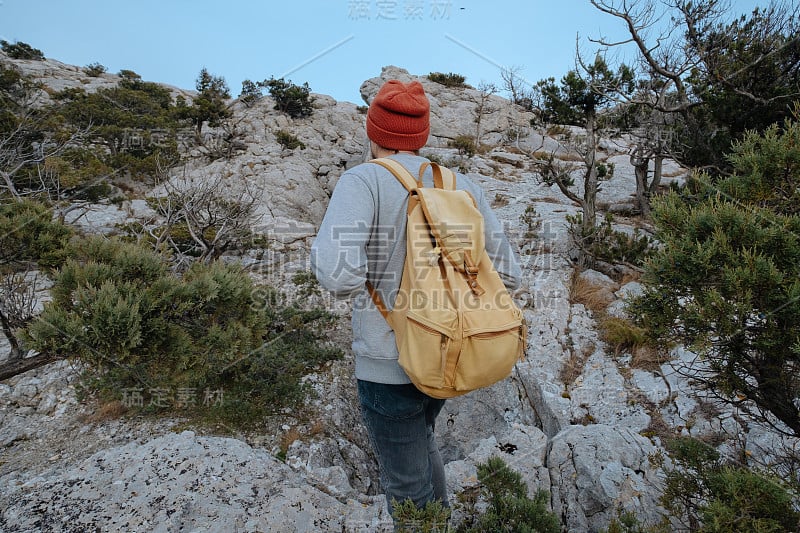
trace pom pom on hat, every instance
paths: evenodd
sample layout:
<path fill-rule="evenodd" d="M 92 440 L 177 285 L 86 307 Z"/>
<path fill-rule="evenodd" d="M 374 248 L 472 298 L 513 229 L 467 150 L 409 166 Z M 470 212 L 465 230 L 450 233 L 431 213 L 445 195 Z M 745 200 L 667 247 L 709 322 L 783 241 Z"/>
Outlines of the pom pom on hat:
<path fill-rule="evenodd" d="M 398 80 L 389 80 L 380 89 L 370 105 L 367 114 L 367 137 L 385 149 L 417 151 L 426 144 L 430 131 L 430 106 L 422 85 L 417 80 L 406 84 Z"/>

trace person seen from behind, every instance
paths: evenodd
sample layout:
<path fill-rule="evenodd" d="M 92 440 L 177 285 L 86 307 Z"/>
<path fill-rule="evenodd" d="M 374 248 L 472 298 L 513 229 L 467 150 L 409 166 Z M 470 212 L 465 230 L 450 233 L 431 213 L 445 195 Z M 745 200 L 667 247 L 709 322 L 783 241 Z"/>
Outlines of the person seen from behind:
<path fill-rule="evenodd" d="M 366 162 L 346 171 L 337 182 L 311 252 L 312 268 L 320 284 L 338 298 L 351 298 L 353 302 L 352 323 L 355 376 L 363 421 L 378 460 L 389 511 L 392 515 L 394 503 L 410 499 L 420 509 L 433 500 L 449 506 L 443 463 L 434 433 L 436 419 L 446 402 L 423 394 L 412 383 L 398 363 L 398 352 L 393 331 L 373 302 L 365 286 L 368 280 L 390 309 L 400 285 L 406 254 L 406 223 L 408 191 L 385 167 Z M 426 160 L 418 152 L 427 142 L 430 131 L 430 104 L 422 86 L 417 80 L 406 84 L 398 80 L 389 80 L 381 87 L 368 108 L 366 130 L 372 158 L 388 157 L 398 162 L 415 177 Z M 481 188 L 464 175 L 457 173 L 456 188 L 469 191 L 484 218 L 486 251 L 508 290 L 519 288 L 522 270 L 499 221 L 491 209 Z M 433 187 L 433 176 L 430 166 L 422 177 L 424 186 Z"/>

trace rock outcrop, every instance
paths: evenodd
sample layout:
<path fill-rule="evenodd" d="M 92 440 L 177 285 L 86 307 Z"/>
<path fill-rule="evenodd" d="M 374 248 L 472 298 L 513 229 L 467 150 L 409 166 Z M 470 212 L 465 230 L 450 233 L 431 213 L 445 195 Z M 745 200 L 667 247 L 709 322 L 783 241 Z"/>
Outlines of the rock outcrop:
<path fill-rule="evenodd" d="M 524 307 L 529 329 L 527 360 L 518 364 L 511 378 L 489 388 L 447 402 L 437 427 L 452 495 L 476 483 L 476 465 L 496 454 L 522 474 L 531 492 L 549 490 L 552 507 L 569 531 L 598 531 L 622 508 L 647 519 L 657 519 L 660 471 L 647 459 L 662 448 L 656 425 L 672 433 L 708 437 L 723 442 L 722 450 L 741 446 L 767 458 L 781 438 L 738 413 L 712 408 L 677 368 L 694 356 L 676 348 L 673 361 L 641 368 L 633 367 L 630 354 L 613 354 L 596 333 L 596 312 L 570 298 L 573 276 L 566 216 L 579 212 L 557 189 L 540 183 L 534 163 L 536 150 L 565 153 L 558 140 L 530 127 L 529 115 L 496 95 L 488 96 L 481 121 L 481 141 L 495 149 L 469 158 L 447 145 L 450 138 L 476 134 L 475 112 L 482 95 L 473 88 L 448 88 L 394 67 L 386 67 L 380 75 L 363 83 L 361 93 L 368 102 L 385 78 L 420 79 L 431 97 L 433 123 L 432 140 L 423 152 L 462 170 L 482 186 L 522 257 L 525 283 L 515 297 Z M 172 431 L 180 418 L 152 421 L 98 417 L 77 400 L 73 383 L 77 370 L 61 362 L 0 383 L 0 510 L 0 530 L 9 531 L 151 530 L 156 531 L 389 531 L 391 525 L 380 490 L 376 464 L 359 421 L 350 356 L 307 378 L 318 394 L 314 406 L 322 425 L 281 449 L 278 442 L 300 423 L 286 413 L 284 422 L 261 435 L 233 438 Z M 260 194 L 259 228 L 270 240 L 270 250 L 246 258 L 254 269 L 291 289 L 291 275 L 307 268 L 308 249 L 339 176 L 346 169 L 364 160 L 363 116 L 357 107 L 318 94 L 313 116 L 293 121 L 277 112 L 268 96 L 249 107 L 233 104 L 242 144 L 232 157 L 209 162 L 202 148 L 195 148 L 184 167 L 174 170 L 172 179 L 204 180 L 219 177 L 251 183 Z M 614 163 L 614 176 L 604 182 L 600 199 L 609 209 L 630 204 L 635 185 L 624 139 L 605 139 L 598 159 Z M 117 223 L 155 218 L 141 198 L 118 206 L 86 205 L 91 215 L 74 221 L 87 231 L 114 233 Z M 81 70 L 49 60 L 45 62 L 17 62 L 21 68 L 55 88 L 80 85 L 90 90 L 117 81 L 110 74 L 85 82 Z M 583 280 L 598 287 L 609 315 L 625 316 L 624 298 L 641 290 L 637 282 L 620 285 L 598 272 L 584 272 Z M 349 306 L 320 298 L 343 317 L 337 328 L 338 341 L 346 350 Z M 305 149 L 286 150 L 275 140 L 277 130 L 286 130 L 305 143 Z M 676 163 L 666 162 L 671 179 L 682 179 Z M 286 462 L 275 459 L 280 449 Z M 209 143 L 218 132 L 210 129 Z"/>
<path fill-rule="evenodd" d="M 256 449 L 237 439 L 216 437 L 200 437 L 189 431 L 157 437 L 143 444 L 133 443 L 100 451 L 57 476 L 33 479 L 22 485 L 0 519 L 4 531 L 85 531 L 89 530 L 148 531 L 267 531 L 379 531 L 392 523 L 383 509 L 383 502 L 375 498 L 337 499 L 331 486 L 319 480 L 309 481 L 263 449 Z"/>

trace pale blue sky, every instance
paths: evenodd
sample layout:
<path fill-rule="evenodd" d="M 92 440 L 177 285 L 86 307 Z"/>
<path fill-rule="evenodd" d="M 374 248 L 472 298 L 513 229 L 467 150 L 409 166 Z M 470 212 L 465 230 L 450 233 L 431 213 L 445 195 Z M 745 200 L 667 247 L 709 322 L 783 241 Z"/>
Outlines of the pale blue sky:
<path fill-rule="evenodd" d="M 359 86 L 366 79 L 379 75 L 383 65 L 398 65 L 419 76 L 435 71 L 460 73 L 474 86 L 483 81 L 501 84 L 500 68 L 519 65 L 523 77 L 532 82 L 552 76 L 558 79 L 574 66 L 576 35 L 584 53 L 596 50 L 587 37 L 625 37 L 620 21 L 596 10 L 587 0 L 478 1 L 474 0 L 305 0 L 212 2 L 197 0 L 0 0 L 0 38 L 11 42 L 22 41 L 42 50 L 47 57 L 81 67 L 98 61 L 112 72 L 130 68 L 146 79 L 191 89 L 201 67 L 225 78 L 234 97 L 240 93 L 242 81 L 284 77 L 298 83 L 308 82 L 313 91 L 360 104 Z M 731 0 L 735 13 L 750 12 L 755 5 L 766 5 L 767 0 Z"/>

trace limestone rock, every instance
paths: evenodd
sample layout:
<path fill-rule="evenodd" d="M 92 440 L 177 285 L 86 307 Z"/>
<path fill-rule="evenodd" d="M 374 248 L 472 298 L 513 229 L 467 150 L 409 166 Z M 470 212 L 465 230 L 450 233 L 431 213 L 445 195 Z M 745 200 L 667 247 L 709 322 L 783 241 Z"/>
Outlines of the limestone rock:
<path fill-rule="evenodd" d="M 640 296 L 643 292 L 644 288 L 642 284 L 634 281 L 635 282 L 630 282 L 622 286 L 619 290 L 615 292 L 615 296 L 621 299 L 627 299 L 634 298 Z"/>
<path fill-rule="evenodd" d="M 189 431 L 178 434 L 169 434 L 141 444 L 133 443 L 99 452 L 66 472 L 29 481 L 10 494 L 3 494 L 5 509 L 0 519 L 3 531 L 59 530 L 63 528 L 170 531 L 178 529 L 197 531 L 286 531 L 298 532 L 343 531 L 350 509 L 355 510 L 365 505 L 354 500 L 342 502 L 306 483 L 288 467 L 267 453 L 253 448 L 234 438 L 200 437 Z M 382 516 L 378 502 L 372 502 L 369 515 Z"/>
<path fill-rule="evenodd" d="M 562 519 L 566 528 L 571 531 L 596 531 L 605 527 L 619 509 L 635 512 L 642 521 L 658 519 L 658 472 L 649 464 L 648 455 L 657 451 L 649 440 L 628 429 L 599 424 L 587 426 L 571 426 L 552 438 L 548 461 L 550 471 L 553 509 Z"/>
<path fill-rule="evenodd" d="M 40 91 L 38 103 L 42 105 L 52 102 L 49 93 L 68 89 L 83 89 L 89 92 L 93 92 L 100 88 L 108 88 L 115 87 L 121 78 L 118 74 L 105 73 L 95 76 L 88 76 L 82 67 L 66 64 L 51 58 L 47 58 L 43 60 L 9 60 L 24 74 L 43 84 L 47 91 Z M 165 85 L 172 92 L 174 96 L 181 95 L 190 100 L 194 92 L 180 89 L 176 87 Z M 7 59 L 7 55 L 0 51 L 0 58 Z"/>
<path fill-rule="evenodd" d="M 536 427 L 519 424 L 512 424 L 504 430 L 480 442 L 467 459 L 473 464 L 485 463 L 492 457 L 499 457 L 513 470 L 521 474 L 522 479 L 528 487 L 528 493 L 532 498 L 538 490 L 551 491 L 549 472 L 547 466 L 548 439 L 544 433 Z"/>
<path fill-rule="evenodd" d="M 616 427 L 626 427 L 638 433 L 649 426 L 651 418 L 638 403 L 631 401 L 625 382 L 615 363 L 602 352 L 598 350 L 589 357 L 584 366 L 582 372 L 569 392 L 571 401 L 572 422 L 590 424 L 597 422 Z"/>
<path fill-rule="evenodd" d="M 512 153 L 498 150 L 494 150 L 488 155 L 493 159 L 502 163 L 505 163 L 517 167 L 524 167 L 529 158 L 521 154 Z"/>
<path fill-rule="evenodd" d="M 373 460 L 360 448 L 343 438 L 336 439 L 326 438 L 306 444 L 299 440 L 294 442 L 287 452 L 287 464 L 297 471 L 303 472 L 314 485 L 336 497 L 355 498 L 360 494 L 376 493 L 373 478 L 376 472 L 371 468 Z"/>
<path fill-rule="evenodd" d="M 436 436 L 444 462 L 464 459 L 473 451 L 480 441 L 488 435 L 501 435 L 513 424 L 518 424 L 534 426 L 538 421 L 531 406 L 519 402 L 519 385 L 516 379 L 506 379 L 488 388 L 475 391 L 465 396 L 455 398 L 447 401 L 437 420 Z"/>

